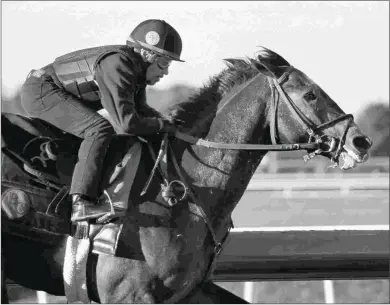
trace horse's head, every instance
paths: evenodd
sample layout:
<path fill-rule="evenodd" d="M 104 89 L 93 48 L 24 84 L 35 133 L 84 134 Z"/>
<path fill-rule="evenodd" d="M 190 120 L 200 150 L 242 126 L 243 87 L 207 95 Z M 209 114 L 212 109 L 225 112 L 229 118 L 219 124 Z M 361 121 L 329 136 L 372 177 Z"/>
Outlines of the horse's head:
<path fill-rule="evenodd" d="M 346 115 L 341 109 L 326 93 L 323 89 L 301 71 L 289 65 L 289 63 L 276 53 L 264 48 L 252 62 L 260 72 L 268 77 L 273 92 L 270 114 L 271 141 L 283 143 L 306 142 L 316 142 L 320 144 L 318 150 L 308 156 L 312 157 L 319 153 L 329 158 L 343 169 L 347 169 L 355 167 L 357 163 L 365 162 L 368 158 L 368 152 L 372 144 L 371 140 L 362 132 L 354 122 L 352 115 Z M 345 162 L 339 162 L 340 157 Z"/>

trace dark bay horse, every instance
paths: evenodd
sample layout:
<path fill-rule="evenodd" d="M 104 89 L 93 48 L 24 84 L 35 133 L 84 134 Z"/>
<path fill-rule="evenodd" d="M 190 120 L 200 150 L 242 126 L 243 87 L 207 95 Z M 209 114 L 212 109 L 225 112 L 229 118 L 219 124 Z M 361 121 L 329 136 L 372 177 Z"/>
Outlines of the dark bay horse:
<path fill-rule="evenodd" d="M 129 200 L 132 206 L 125 217 L 126 227 L 123 231 L 124 241 L 130 252 L 127 258 L 90 254 L 88 261 L 88 285 L 90 298 L 95 302 L 108 303 L 161 303 L 222 302 L 227 303 L 227 299 L 212 298 L 213 292 L 203 286 L 213 268 L 213 261 L 220 251 L 231 224 L 231 215 L 262 159 L 269 150 L 283 150 L 308 149 L 308 160 L 318 155 L 325 156 L 342 169 L 352 168 L 367 160 L 371 141 L 359 129 L 353 121 L 353 117 L 344 113 L 336 103 L 313 81 L 273 51 L 262 47 L 254 58 L 226 60 L 228 67 L 211 79 L 209 84 L 187 100 L 167 109 L 166 114 L 184 122 L 181 128 L 182 132 L 170 137 L 169 156 L 169 180 L 180 180 L 187 185 L 190 196 L 171 207 L 161 197 L 161 177 L 155 176 L 146 195 L 140 196 L 153 164 L 150 155 L 144 154 Z M 66 238 L 54 246 L 48 246 L 2 233 L 2 256 L 5 268 L 5 276 L 24 286 L 56 295 L 64 295 L 63 271 Z M 159 144 L 155 146 L 157 154 Z"/>

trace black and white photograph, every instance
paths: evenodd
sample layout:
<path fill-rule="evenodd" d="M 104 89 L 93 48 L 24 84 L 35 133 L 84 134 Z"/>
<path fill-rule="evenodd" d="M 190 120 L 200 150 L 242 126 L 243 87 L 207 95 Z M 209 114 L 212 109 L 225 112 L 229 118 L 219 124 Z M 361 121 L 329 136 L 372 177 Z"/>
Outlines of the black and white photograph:
<path fill-rule="evenodd" d="M 135 303 L 140 304 L 174 303 L 203 304 L 389 304 L 390 251 L 389 240 L 389 114 L 389 1 L 1 1 L 1 304 Z"/>

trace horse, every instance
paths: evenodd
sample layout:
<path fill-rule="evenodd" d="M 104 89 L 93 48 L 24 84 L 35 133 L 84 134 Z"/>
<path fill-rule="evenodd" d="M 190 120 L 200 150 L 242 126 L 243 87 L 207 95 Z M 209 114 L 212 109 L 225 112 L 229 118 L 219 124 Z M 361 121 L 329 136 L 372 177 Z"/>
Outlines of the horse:
<path fill-rule="evenodd" d="M 367 160 L 372 141 L 357 127 L 351 114 L 345 114 L 320 86 L 274 51 L 261 47 L 253 57 L 225 59 L 226 67 L 186 100 L 176 104 L 163 111 L 166 116 L 182 122 L 179 132 L 143 138 L 119 135 L 114 139 L 106 161 L 108 167 L 124 156 L 123 152 L 131 146 L 124 142 L 141 142 L 144 148 L 149 143 L 150 153 L 143 152 L 129 197 L 129 207 L 122 219 L 124 225 L 119 246 L 126 250 L 124 256 L 88 254 L 86 283 L 89 299 L 99 303 L 192 303 L 201 300 L 212 303 L 229 302 L 230 295 L 218 298 L 217 294 L 225 294 L 220 290 L 212 290 L 217 286 L 208 281 L 232 226 L 231 215 L 262 159 L 270 151 L 307 150 L 306 160 L 319 156 L 327 158 L 342 170 L 350 169 Z M 57 295 L 65 295 L 63 273 L 67 235 L 61 235 L 52 245 L 29 240 L 5 230 L 2 225 L 2 263 L 4 260 L 4 276 L 23 286 Z M 166 200 L 163 193 L 164 175 L 155 172 L 157 161 L 161 161 L 160 154 L 164 142 L 166 173 L 169 181 L 179 183 L 186 194 L 176 200 Z M 4 135 L 14 138 L 11 127 L 2 126 Z M 7 171 L 7 164 L 3 164 L 3 171 Z M 13 121 L 13 116 L 7 116 L 8 121 Z M 240 299 L 230 299 L 242 303 Z"/>

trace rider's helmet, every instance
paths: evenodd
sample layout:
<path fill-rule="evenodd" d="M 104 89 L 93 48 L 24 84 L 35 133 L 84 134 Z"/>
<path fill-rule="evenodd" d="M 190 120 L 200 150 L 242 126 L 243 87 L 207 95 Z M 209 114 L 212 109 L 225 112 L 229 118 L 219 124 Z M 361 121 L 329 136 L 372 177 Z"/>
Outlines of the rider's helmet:
<path fill-rule="evenodd" d="M 127 45 L 134 47 L 144 48 L 152 51 L 161 56 L 168 56 L 170 59 L 183 62 L 180 58 L 182 47 L 182 41 L 178 32 L 170 25 L 166 22 L 162 20 L 151 19 L 142 22 L 132 31 L 127 40 Z"/>

